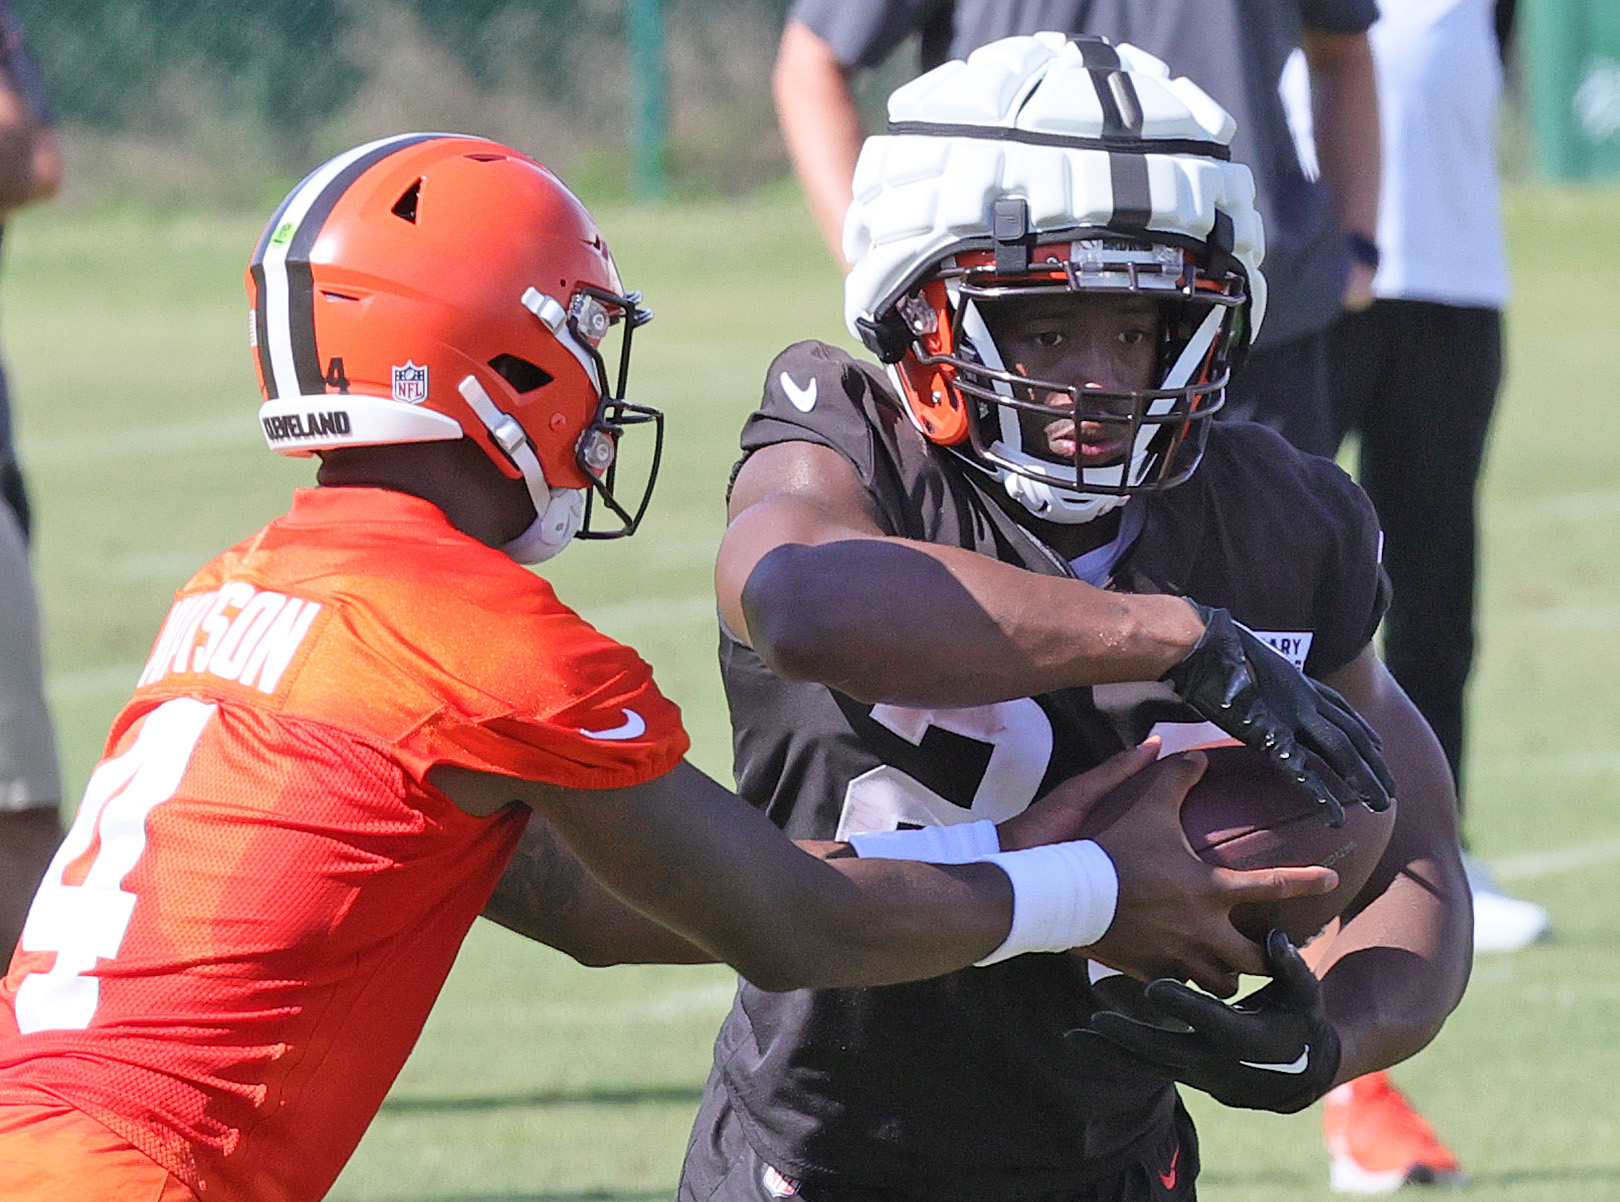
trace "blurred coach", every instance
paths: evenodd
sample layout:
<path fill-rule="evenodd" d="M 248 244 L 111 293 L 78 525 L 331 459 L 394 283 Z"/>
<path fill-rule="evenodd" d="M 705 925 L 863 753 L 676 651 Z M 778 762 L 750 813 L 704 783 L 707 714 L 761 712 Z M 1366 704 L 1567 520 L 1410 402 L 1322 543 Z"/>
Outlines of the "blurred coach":
<path fill-rule="evenodd" d="M 30 516 L 26 491 L 14 450 L 8 390 L 0 367 L 0 941 L 8 951 L 18 937 L 28 904 L 60 838 L 58 809 L 61 792 L 52 726 L 44 702 L 37 607 L 27 556 Z M 61 162 L 40 74 L 26 49 L 9 0 L 0 0 L 0 237 L 10 211 L 55 193 L 61 179 Z"/>

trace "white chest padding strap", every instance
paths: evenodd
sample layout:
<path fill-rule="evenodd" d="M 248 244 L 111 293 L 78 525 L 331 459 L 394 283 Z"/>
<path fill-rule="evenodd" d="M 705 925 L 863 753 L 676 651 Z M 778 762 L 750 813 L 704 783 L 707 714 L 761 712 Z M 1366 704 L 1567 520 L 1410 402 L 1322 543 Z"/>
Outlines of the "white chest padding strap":
<path fill-rule="evenodd" d="M 475 377 L 470 375 L 461 380 L 458 390 L 494 440 L 510 457 L 519 469 L 527 486 L 536 515 L 535 520 L 515 539 L 499 548 L 518 563 L 535 564 L 547 560 L 562 550 L 580 528 L 584 510 L 584 489 L 550 489 L 529 438 L 516 419 L 498 409 Z"/>
<path fill-rule="evenodd" d="M 857 834 L 851 835 L 848 841 L 859 857 L 899 859 L 945 864 L 958 864 L 976 861 L 1000 852 L 1000 843 L 995 824 L 988 820 Z"/>

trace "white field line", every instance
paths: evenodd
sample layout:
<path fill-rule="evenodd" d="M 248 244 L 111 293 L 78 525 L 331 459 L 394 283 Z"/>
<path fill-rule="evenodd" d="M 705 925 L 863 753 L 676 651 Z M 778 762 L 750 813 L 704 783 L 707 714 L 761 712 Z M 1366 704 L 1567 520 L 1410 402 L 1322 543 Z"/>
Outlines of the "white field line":
<path fill-rule="evenodd" d="M 1546 633 L 1605 633 L 1620 629 L 1620 601 L 1602 603 L 1579 603 L 1555 606 L 1547 609 L 1527 608 L 1508 609 L 1504 604 L 1500 613 L 1492 609 L 1484 625 L 1487 632 L 1492 628 L 1511 627 L 1531 627 Z"/>
<path fill-rule="evenodd" d="M 1551 521 L 1576 522 L 1620 519 L 1620 489 L 1599 489 L 1564 493 L 1517 501 L 1500 500 L 1482 505 L 1483 522 L 1487 527 L 1518 528 L 1535 527 Z"/>
<path fill-rule="evenodd" d="M 1589 841 L 1561 848 L 1539 852 L 1523 853 L 1496 858 L 1487 862 L 1490 873 L 1499 882 L 1528 880 L 1566 874 L 1587 868 L 1620 862 L 1620 837 Z"/>

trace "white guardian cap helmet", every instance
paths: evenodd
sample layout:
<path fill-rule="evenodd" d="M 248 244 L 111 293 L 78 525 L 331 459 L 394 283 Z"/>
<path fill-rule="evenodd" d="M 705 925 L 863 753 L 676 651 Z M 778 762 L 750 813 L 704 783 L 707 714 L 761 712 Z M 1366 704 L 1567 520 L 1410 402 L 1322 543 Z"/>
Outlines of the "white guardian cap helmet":
<path fill-rule="evenodd" d="M 1263 238 L 1250 171 L 1230 160 L 1231 116 L 1188 78 L 1171 78 L 1163 62 L 1129 45 L 1044 32 L 997 41 L 923 75 L 892 93 L 887 134 L 868 138 L 858 160 L 844 233 L 848 327 L 890 368 L 918 430 L 1000 480 L 1008 493 L 1042 520 L 1087 522 L 1141 493 L 1179 485 L 1196 469 L 1230 373 L 1258 330 L 1264 311 Z M 1159 300 L 1160 338 L 1154 387 L 1114 392 L 1022 375 L 1001 353 L 980 310 L 981 303 L 1009 298 L 1094 293 L 1141 295 Z M 1106 467 L 1057 462 L 1026 450 L 1018 416 L 1027 413 L 1128 426 L 1125 459 Z M 1065 394 L 1073 408 L 1052 406 L 1037 398 Z"/>

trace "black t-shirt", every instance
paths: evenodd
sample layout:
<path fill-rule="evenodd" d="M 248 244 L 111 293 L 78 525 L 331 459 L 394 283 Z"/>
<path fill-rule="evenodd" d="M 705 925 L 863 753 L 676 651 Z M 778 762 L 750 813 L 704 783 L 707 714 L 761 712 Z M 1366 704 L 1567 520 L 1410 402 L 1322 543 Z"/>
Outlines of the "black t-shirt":
<path fill-rule="evenodd" d="M 1031 1198 L 1109 1173 L 1170 1121 L 1174 1094 L 1160 1078 L 1101 1069 L 1073 1057 L 1062 1033 L 1087 1021 L 1093 1005 L 1082 959 L 1044 953 L 896 987 L 766 993 L 744 984 L 717 1041 L 716 1065 L 756 1151 L 785 1173 L 962 1200 Z M 794 837 L 827 839 L 870 830 L 1010 816 L 1077 771 L 1093 766 L 1160 723 L 1199 721 L 1157 683 L 1076 688 L 984 706 L 937 710 L 860 703 L 823 685 L 782 681 L 748 648 L 722 633 L 722 670 L 733 722 L 738 790 Z M 1110 588 L 1180 593 L 1225 608 L 1318 677 L 1347 664 L 1370 640 L 1386 604 L 1376 519 L 1363 493 L 1333 463 L 1299 453 L 1267 428 L 1234 422 L 1213 427 L 1203 465 L 1182 487 L 1141 498 L 1141 533 L 1115 566 Z M 819 443 L 845 456 L 868 491 L 882 527 L 898 536 L 967 548 L 1045 575 L 1067 575 L 1069 567 L 982 490 L 1001 486 L 919 435 L 879 369 L 818 342 L 789 347 L 771 366 L 763 400 L 741 435 L 745 452 L 786 440 Z"/>

